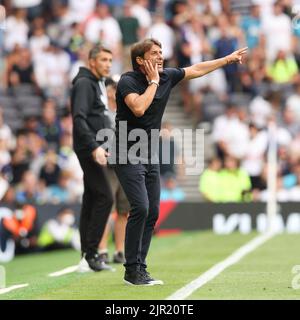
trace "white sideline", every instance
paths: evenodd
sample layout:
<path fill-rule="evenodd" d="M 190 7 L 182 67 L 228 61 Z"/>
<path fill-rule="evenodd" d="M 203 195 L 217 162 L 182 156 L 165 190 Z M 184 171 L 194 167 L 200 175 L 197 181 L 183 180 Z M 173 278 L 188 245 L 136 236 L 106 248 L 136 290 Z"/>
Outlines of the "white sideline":
<path fill-rule="evenodd" d="M 273 237 L 276 234 L 273 232 L 269 232 L 267 233 L 256 237 L 246 244 L 238 249 L 231 255 L 224 260 L 214 266 L 196 279 L 191 282 L 174 293 L 165 299 L 168 300 L 181 300 L 185 299 L 189 296 L 195 291 L 213 279 L 217 276 L 223 271 L 227 268 L 240 261 L 244 257 L 248 254 L 256 249 L 264 243 Z"/>
<path fill-rule="evenodd" d="M 30 284 L 19 284 L 21 285 L 16 285 L 9 287 L 1 289 L 0 290 L 0 295 L 3 294 L 4 294 L 9 292 L 20 288 L 26 287 Z"/>
<path fill-rule="evenodd" d="M 78 267 L 78 265 L 74 265 L 76 266 L 71 266 L 56 272 L 48 274 L 49 277 L 57 277 L 77 271 Z"/>

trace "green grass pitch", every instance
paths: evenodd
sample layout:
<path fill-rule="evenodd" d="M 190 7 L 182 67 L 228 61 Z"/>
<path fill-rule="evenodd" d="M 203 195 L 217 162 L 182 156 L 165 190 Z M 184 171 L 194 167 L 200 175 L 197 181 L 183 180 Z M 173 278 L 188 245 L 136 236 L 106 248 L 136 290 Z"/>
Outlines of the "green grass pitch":
<path fill-rule="evenodd" d="M 230 255 L 257 235 L 256 233 L 245 235 L 235 233 L 230 235 L 218 236 L 209 231 L 205 232 L 187 232 L 177 235 L 153 239 L 148 260 L 149 270 L 154 277 L 164 280 L 165 286 L 141 287 L 130 287 L 123 284 L 123 265 L 114 265 L 118 271 L 81 274 L 73 273 L 54 278 L 49 278 L 48 274 L 78 263 L 79 259 L 79 253 L 72 250 L 63 250 L 47 253 L 18 256 L 10 263 L 4 265 L 7 276 L 6 283 L 7 287 L 19 284 L 28 283 L 28 287 L 23 288 L 0 295 L 0 299 L 36 299 L 40 300 L 47 299 L 55 300 L 74 299 L 106 299 L 113 300 L 124 299 L 137 300 L 164 299 Z M 297 275 L 292 273 L 293 266 L 300 265 L 300 235 L 280 234 L 268 241 L 245 257 L 241 261 L 225 270 L 211 281 L 193 293 L 188 299 L 300 299 L 300 289 L 293 289 L 292 280 Z"/>

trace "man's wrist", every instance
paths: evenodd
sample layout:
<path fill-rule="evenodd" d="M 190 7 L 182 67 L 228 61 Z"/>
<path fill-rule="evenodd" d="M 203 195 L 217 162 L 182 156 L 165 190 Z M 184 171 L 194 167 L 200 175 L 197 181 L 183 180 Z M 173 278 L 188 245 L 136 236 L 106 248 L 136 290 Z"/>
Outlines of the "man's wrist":
<path fill-rule="evenodd" d="M 230 60 L 229 56 L 225 56 L 225 61 L 226 61 L 225 65 L 229 65 L 230 64 Z"/>
<path fill-rule="evenodd" d="M 155 80 L 150 80 L 148 83 L 149 86 L 153 84 L 155 84 L 158 88 L 159 86 L 159 82 Z"/>

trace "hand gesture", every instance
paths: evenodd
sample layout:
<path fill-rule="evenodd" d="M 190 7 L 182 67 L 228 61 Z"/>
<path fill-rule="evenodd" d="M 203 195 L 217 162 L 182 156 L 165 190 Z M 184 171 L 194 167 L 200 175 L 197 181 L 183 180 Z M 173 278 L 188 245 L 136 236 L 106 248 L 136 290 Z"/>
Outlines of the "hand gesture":
<path fill-rule="evenodd" d="M 227 62 L 228 64 L 237 63 L 242 64 L 242 59 L 243 57 L 247 52 L 248 47 L 244 47 L 244 48 L 237 50 L 230 54 L 231 55 L 226 56 Z"/>
<path fill-rule="evenodd" d="M 156 62 L 154 67 L 152 63 L 150 60 L 144 60 L 144 65 L 145 71 L 149 81 L 154 81 L 159 82 L 160 78 L 158 70 L 158 66 Z"/>
<path fill-rule="evenodd" d="M 103 149 L 102 147 L 97 147 L 92 153 L 92 154 L 94 161 L 101 165 L 106 165 L 107 163 L 107 158 L 110 154 Z"/>

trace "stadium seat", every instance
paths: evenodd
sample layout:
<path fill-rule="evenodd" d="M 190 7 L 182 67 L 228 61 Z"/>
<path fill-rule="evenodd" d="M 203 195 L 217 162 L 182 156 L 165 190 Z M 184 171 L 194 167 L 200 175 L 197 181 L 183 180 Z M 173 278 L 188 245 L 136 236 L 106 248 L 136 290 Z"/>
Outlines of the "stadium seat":
<path fill-rule="evenodd" d="M 15 97 L 19 97 L 30 96 L 34 95 L 34 87 L 32 85 L 28 84 L 21 84 L 23 85 L 16 86 L 10 89 L 11 94 L 15 96 Z"/>
<path fill-rule="evenodd" d="M 248 107 L 250 103 L 251 99 L 251 95 L 243 93 L 234 93 L 232 94 L 231 94 L 229 99 L 230 103 L 234 104 L 235 105 L 242 107 L 244 106 Z"/>
<path fill-rule="evenodd" d="M 209 93 L 204 95 L 202 103 L 202 107 L 203 121 L 211 122 L 218 116 L 225 112 L 225 106 L 216 95 L 212 93 Z"/>
<path fill-rule="evenodd" d="M 5 95 L 1 96 L 0 97 L 0 107 L 1 105 L 3 109 L 15 109 L 16 105 L 16 99 L 14 97 L 8 96 L 3 96 Z"/>
<path fill-rule="evenodd" d="M 17 107 L 23 117 L 32 116 L 40 116 L 42 112 L 42 98 L 41 98 L 37 96 L 19 96 L 21 97 L 17 97 Z"/>

